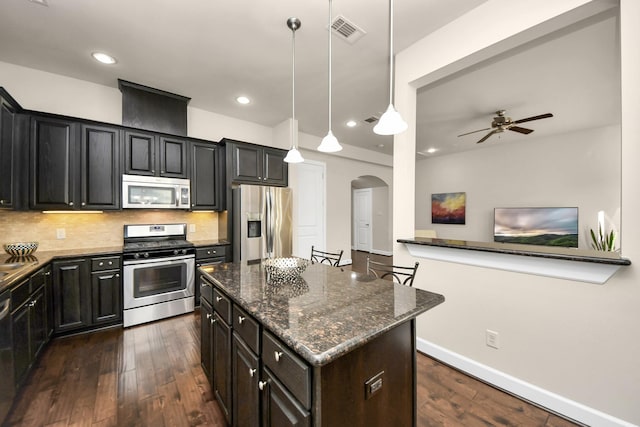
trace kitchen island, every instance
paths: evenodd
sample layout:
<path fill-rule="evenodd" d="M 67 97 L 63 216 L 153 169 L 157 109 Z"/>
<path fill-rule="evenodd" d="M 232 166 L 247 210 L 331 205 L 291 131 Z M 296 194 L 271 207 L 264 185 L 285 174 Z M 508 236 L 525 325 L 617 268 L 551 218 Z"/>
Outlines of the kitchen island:
<path fill-rule="evenodd" d="M 240 262 L 201 268 L 202 316 L 202 362 L 217 400 L 229 423 L 234 425 L 409 426 L 416 424 L 416 362 L 415 317 L 445 301 L 442 295 L 396 284 L 343 269 L 319 264 L 310 265 L 298 280 L 283 283 L 267 281 L 265 269 L 259 264 Z"/>

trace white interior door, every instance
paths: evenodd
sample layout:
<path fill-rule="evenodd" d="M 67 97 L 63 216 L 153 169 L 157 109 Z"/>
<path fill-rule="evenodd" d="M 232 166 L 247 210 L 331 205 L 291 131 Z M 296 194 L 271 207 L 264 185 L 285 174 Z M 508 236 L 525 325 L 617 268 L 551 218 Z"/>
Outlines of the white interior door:
<path fill-rule="evenodd" d="M 370 252 L 372 248 L 372 230 L 371 223 L 372 215 L 371 211 L 372 205 L 372 192 L 370 188 L 366 189 L 359 189 L 353 190 L 354 208 L 355 248 L 356 250 Z"/>
<path fill-rule="evenodd" d="M 309 161 L 295 165 L 295 177 L 294 196 L 296 203 L 294 223 L 296 224 L 296 229 L 293 254 L 302 258 L 309 258 L 312 244 L 318 248 L 326 248 L 326 218 L 325 205 L 326 194 L 325 171 L 326 167 L 324 163 Z"/>

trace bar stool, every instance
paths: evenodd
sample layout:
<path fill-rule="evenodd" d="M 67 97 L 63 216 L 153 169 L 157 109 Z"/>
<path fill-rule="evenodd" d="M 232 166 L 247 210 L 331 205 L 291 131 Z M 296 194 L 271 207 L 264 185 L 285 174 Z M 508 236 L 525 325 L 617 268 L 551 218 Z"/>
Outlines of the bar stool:
<path fill-rule="evenodd" d="M 367 274 L 375 276 L 377 278 L 384 279 L 388 277 L 393 281 L 400 284 L 406 285 L 411 287 L 419 264 L 417 261 L 413 267 L 408 267 L 392 265 L 388 265 L 383 263 L 372 261 L 367 256 Z"/>
<path fill-rule="evenodd" d="M 334 266 L 338 266 L 340 262 L 341 258 L 343 254 L 343 249 L 338 252 L 329 252 L 317 250 L 312 245 L 311 250 L 311 259 L 310 257 L 312 263 L 322 263 Z"/>

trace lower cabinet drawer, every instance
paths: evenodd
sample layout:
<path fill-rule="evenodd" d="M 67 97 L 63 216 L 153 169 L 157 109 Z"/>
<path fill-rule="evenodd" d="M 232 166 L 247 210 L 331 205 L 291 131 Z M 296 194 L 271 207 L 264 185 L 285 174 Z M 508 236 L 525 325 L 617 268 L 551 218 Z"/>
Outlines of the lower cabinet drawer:
<path fill-rule="evenodd" d="M 228 297 L 218 290 L 219 289 L 213 288 L 213 297 L 212 304 L 214 309 L 225 322 L 230 325 L 231 323 L 231 302 Z"/>
<path fill-rule="evenodd" d="M 262 358 L 264 365 L 268 367 L 274 374 L 277 378 L 305 408 L 311 409 L 311 368 L 287 347 L 271 334 L 265 331 L 263 334 L 263 341 Z"/>
<path fill-rule="evenodd" d="M 256 321 L 243 310 L 234 304 L 233 309 L 233 329 L 244 341 L 247 345 L 254 353 L 259 354 L 259 347 L 260 328 L 258 322 Z"/>

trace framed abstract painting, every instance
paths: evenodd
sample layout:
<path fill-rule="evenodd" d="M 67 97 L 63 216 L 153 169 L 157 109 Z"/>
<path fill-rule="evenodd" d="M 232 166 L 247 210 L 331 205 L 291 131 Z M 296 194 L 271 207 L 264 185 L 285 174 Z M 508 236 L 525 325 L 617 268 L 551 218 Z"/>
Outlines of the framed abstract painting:
<path fill-rule="evenodd" d="M 432 224 L 465 224 L 466 208 L 466 192 L 457 192 L 455 193 L 445 193 L 431 194 Z"/>

